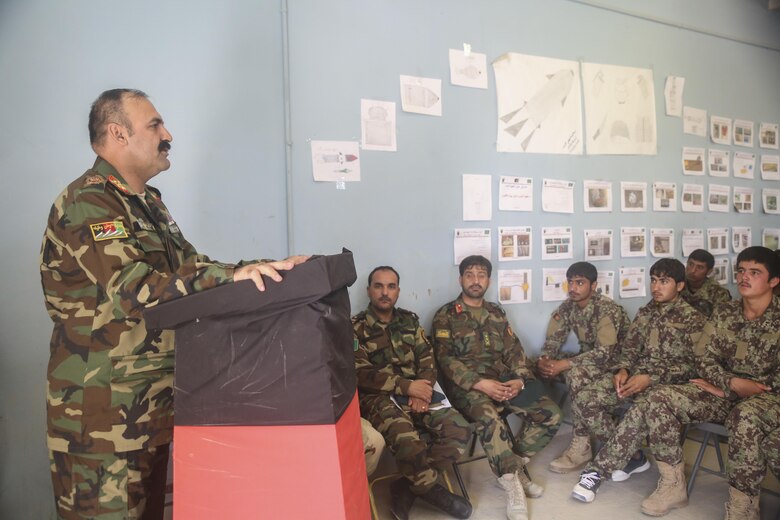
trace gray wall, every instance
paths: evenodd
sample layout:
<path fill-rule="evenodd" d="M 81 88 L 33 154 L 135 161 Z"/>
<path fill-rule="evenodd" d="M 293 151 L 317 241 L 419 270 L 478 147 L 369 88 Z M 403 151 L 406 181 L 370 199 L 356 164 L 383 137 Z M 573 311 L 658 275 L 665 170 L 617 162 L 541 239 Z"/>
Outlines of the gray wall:
<path fill-rule="evenodd" d="M 576 257 L 581 256 L 583 228 L 634 225 L 675 228 L 752 225 L 756 244 L 762 227 L 780 227 L 775 216 L 726 214 L 581 214 L 581 179 L 684 181 L 678 169 L 681 146 L 709 146 L 699 139 L 682 135 L 680 120 L 663 116 L 662 87 L 667 74 L 686 76 L 685 103 L 733 118 L 780 123 L 780 52 L 687 30 L 573 1 L 360 0 L 289 0 L 293 226 L 288 230 L 285 176 L 282 15 L 280 0 L 211 2 L 203 0 L 152 2 L 3 0 L 0 6 L 0 170 L 7 181 L 1 214 L 4 269 L 0 275 L 4 294 L 0 324 L 0 518 L 53 518 L 45 445 L 45 373 L 51 324 L 44 311 L 37 269 L 38 248 L 50 204 L 60 189 L 93 163 L 86 132 L 87 107 L 101 90 L 124 85 L 148 91 L 174 136 L 171 170 L 154 180 L 187 236 L 203 252 L 226 261 L 255 257 L 283 257 L 289 252 L 333 253 L 346 246 L 355 252 L 360 278 L 353 291 L 355 309 L 365 306 L 365 275 L 375 264 L 392 263 L 402 272 L 402 305 L 418 312 L 427 327 L 436 308 L 457 295 L 456 269 L 452 264 L 453 228 L 472 226 L 461 221 L 461 173 L 476 173 L 503 174 L 578 180 L 575 215 L 495 213 L 489 225 L 532 225 L 537 236 L 542 225 L 573 225 Z M 464 41 L 492 59 L 508 51 L 551 57 L 650 68 L 654 70 L 658 119 L 658 156 L 648 157 L 607 157 L 500 154 L 495 151 L 495 83 L 486 91 L 449 86 L 447 48 L 461 48 Z M 399 101 L 398 74 L 442 77 L 444 116 L 435 118 L 398 112 L 398 153 L 362 152 L 363 182 L 348 184 L 345 192 L 311 180 L 309 139 L 359 140 L 359 98 Z M 767 12 L 759 0 L 602 1 L 598 3 L 736 38 L 780 47 L 780 14 Z M 537 288 L 533 304 L 506 307 L 528 351 L 537 352 L 553 305 L 542 302 Z M 506 263 L 500 267 L 534 269 L 535 282 L 542 276 L 537 243 L 535 261 Z M 651 264 L 652 258 L 620 260 L 599 263 L 599 269 Z M 623 300 L 633 314 L 640 300 Z M 748 185 L 732 178 L 725 184 Z M 771 184 L 756 179 L 755 188 Z"/>

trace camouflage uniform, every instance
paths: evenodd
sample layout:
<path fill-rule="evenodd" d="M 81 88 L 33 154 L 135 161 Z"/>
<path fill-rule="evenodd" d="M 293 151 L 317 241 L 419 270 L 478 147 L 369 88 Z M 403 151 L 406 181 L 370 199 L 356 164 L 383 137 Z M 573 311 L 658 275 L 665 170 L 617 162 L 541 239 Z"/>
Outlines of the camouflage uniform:
<path fill-rule="evenodd" d="M 596 459 L 596 468 L 604 474 L 620 467 L 639 446 L 648 431 L 650 444 L 657 460 L 673 465 L 682 460 L 682 448 L 678 439 L 682 425 L 700 422 L 725 423 L 729 431 L 729 482 L 731 486 L 751 496 L 757 495 L 766 469 L 766 460 L 777 460 L 777 429 L 780 425 L 780 397 L 777 392 L 780 387 L 780 301 L 775 298 L 760 318 L 750 321 L 744 318 L 741 299 L 719 305 L 705 326 L 697 346 L 699 375 L 727 393 L 725 398 L 719 398 L 691 384 L 662 386 L 648 392 L 641 407 L 637 404 L 627 413 L 616 432 Z M 728 388 L 728 381 L 733 377 L 749 378 L 772 387 L 773 391 L 741 399 Z"/>
<path fill-rule="evenodd" d="M 680 295 L 683 299 L 708 318 L 711 316 L 715 307 L 731 300 L 731 294 L 727 289 L 719 284 L 713 278 L 705 278 L 703 285 L 695 293 L 691 291 L 687 282 Z"/>
<path fill-rule="evenodd" d="M 72 183 L 54 200 L 42 244 L 40 269 L 47 310 L 54 323 L 48 369 L 47 409 L 48 447 L 53 452 L 112 458 L 117 454 L 166 446 L 171 441 L 173 420 L 173 331 L 146 330 L 142 313 L 146 307 L 196 291 L 204 290 L 232 280 L 233 267 L 214 263 L 200 254 L 186 241 L 154 188 L 148 187 L 142 195 L 133 195 L 117 171 L 99 157 L 92 168 Z M 65 499 L 58 501 L 61 512 L 70 507 Z M 130 504 L 143 500 L 143 495 L 129 498 Z"/>
<path fill-rule="evenodd" d="M 399 470 L 412 483 L 411 490 L 420 496 L 434 487 L 439 475 L 439 469 L 456 461 L 464 452 L 472 430 L 468 422 L 454 409 L 448 408 L 422 413 L 413 412 L 407 404 L 400 404 L 400 408 L 391 400 L 391 396 L 407 396 L 409 387 L 414 380 L 424 379 L 436 383 L 436 370 L 431 347 L 415 313 L 395 307 L 392 322 L 382 323 L 370 307 L 352 318 L 357 347 L 355 358 L 361 413 L 384 437 L 395 457 Z M 427 432 L 432 438 L 431 446 L 420 438 L 419 431 Z"/>
<path fill-rule="evenodd" d="M 366 419 L 361 417 L 361 423 L 362 437 L 367 473 L 369 477 L 376 471 L 378 465 L 385 446 L 385 442 L 382 436 Z"/>
<path fill-rule="evenodd" d="M 704 316 L 680 298 L 675 301 L 660 305 L 652 301 L 640 308 L 621 346 L 620 358 L 615 366 L 615 370 L 626 369 L 630 375 L 646 374 L 650 376 L 650 388 L 663 384 L 676 384 L 686 382 L 695 375 L 695 363 L 694 348 L 706 320 Z M 618 407 L 625 403 L 629 404 L 646 392 L 624 400 L 618 398 L 613 381 L 613 374 L 609 372 L 583 388 L 572 397 L 572 412 L 577 423 L 585 425 L 596 437 L 598 441 L 605 442 L 612 435 L 614 428 L 613 415 Z"/>
<path fill-rule="evenodd" d="M 558 430 L 561 418 L 560 410 L 552 400 L 544 395 L 528 406 L 521 407 L 494 401 L 482 392 L 471 389 L 481 379 L 504 380 L 521 379 L 528 383 L 533 377 L 527 366 L 523 347 L 509 325 L 504 311 L 499 305 L 485 301 L 480 309 L 469 308 L 460 297 L 438 309 L 433 321 L 435 352 L 444 377 L 445 387 L 452 403 L 470 420 L 478 423 L 478 432 L 493 472 L 498 476 L 513 472 L 521 467 L 520 459 L 513 453 L 510 435 L 500 417 L 506 410 L 525 417 L 525 427 L 519 443 L 520 455 L 532 456 L 546 446 Z"/>
<path fill-rule="evenodd" d="M 568 300 L 561 304 L 553 314 L 548 325 L 546 340 L 542 348 L 542 355 L 555 359 L 567 358 L 573 366 L 563 373 L 572 399 L 587 385 L 603 377 L 618 359 L 620 344 L 628 331 L 630 324 L 630 320 L 626 311 L 612 300 L 595 292 L 583 310 L 574 302 Z M 561 348 L 573 329 L 576 333 L 580 347 L 580 353 L 575 355 L 561 354 Z M 588 428 L 574 416 L 574 436 L 588 436 Z"/>

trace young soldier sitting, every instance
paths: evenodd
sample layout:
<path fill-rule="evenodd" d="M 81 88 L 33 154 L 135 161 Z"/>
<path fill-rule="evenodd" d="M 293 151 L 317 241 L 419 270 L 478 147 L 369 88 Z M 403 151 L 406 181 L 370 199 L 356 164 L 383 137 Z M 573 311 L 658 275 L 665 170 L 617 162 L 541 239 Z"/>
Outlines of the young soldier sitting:
<path fill-rule="evenodd" d="M 681 294 L 682 298 L 704 315 L 709 318 L 717 305 L 730 301 L 731 296 L 728 290 L 720 285 L 713 279 L 708 277 L 712 272 L 715 260 L 712 254 L 702 249 L 697 249 L 690 254 L 686 266 L 686 284 Z"/>
<path fill-rule="evenodd" d="M 601 296 L 597 291 L 597 269 L 589 262 L 576 262 L 570 266 L 566 273 L 569 297 L 552 315 L 547 330 L 547 337 L 542 349 L 542 355 L 537 364 L 537 370 L 541 377 L 549 379 L 564 374 L 572 399 L 588 384 L 607 375 L 617 358 L 619 345 L 630 327 L 630 321 L 625 310 L 609 298 Z M 592 455 L 588 428 L 583 423 L 573 407 L 574 421 L 573 436 L 569 447 L 557 458 L 549 464 L 549 471 L 564 473 L 577 469 L 590 460 Z M 576 355 L 568 357 L 560 352 L 572 329 L 576 332 L 581 351 Z"/>
<path fill-rule="evenodd" d="M 615 428 L 612 416 L 616 408 L 627 402 L 643 399 L 647 389 L 658 385 L 683 383 L 695 376 L 694 346 L 706 321 L 704 317 L 679 296 L 685 283 L 685 267 L 676 259 L 664 258 L 656 262 L 650 269 L 652 299 L 639 310 L 621 347 L 621 354 L 613 375 L 605 376 L 584 388 L 573 398 L 572 406 L 598 441 L 622 444 L 624 440 L 617 437 L 609 440 Z M 581 474 L 580 483 L 575 486 L 571 496 L 585 502 L 593 501 L 600 482 L 611 475 L 613 481 L 626 481 L 632 474 L 648 470 L 650 465 L 642 451 L 637 451 L 626 467 L 621 470 L 628 454 L 620 452 L 618 457 L 611 457 L 611 446 L 607 445 L 597 455 L 592 464 Z"/>

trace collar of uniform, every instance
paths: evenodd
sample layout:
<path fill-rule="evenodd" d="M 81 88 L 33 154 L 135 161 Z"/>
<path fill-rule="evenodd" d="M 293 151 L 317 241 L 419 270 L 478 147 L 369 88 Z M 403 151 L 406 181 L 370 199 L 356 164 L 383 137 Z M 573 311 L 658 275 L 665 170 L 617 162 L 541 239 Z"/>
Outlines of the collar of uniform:
<path fill-rule="evenodd" d="M 373 310 L 370 304 L 369 304 L 366 310 L 366 324 L 370 327 L 378 326 L 385 327 L 394 321 L 395 321 L 397 314 L 395 307 L 393 310 L 393 317 L 391 322 L 384 322 L 379 319 Z"/>
<path fill-rule="evenodd" d="M 572 304 L 573 311 L 581 316 L 587 320 L 593 315 L 597 302 L 601 298 L 601 294 L 597 293 L 593 293 L 590 298 L 585 308 L 581 308 L 575 303 Z"/>
<path fill-rule="evenodd" d="M 112 184 L 122 193 L 128 195 L 133 195 L 135 194 L 132 189 L 117 170 L 109 163 L 104 159 L 98 156 L 94 164 L 92 169 L 105 178 L 106 178 L 108 183 Z"/>
<path fill-rule="evenodd" d="M 777 296 L 773 296 L 769 305 L 762 315 L 758 319 L 752 320 L 747 320 L 744 315 L 744 311 L 742 305 L 742 301 L 740 298 L 739 313 L 739 317 L 742 322 L 759 328 L 764 329 L 768 332 L 775 328 L 772 322 L 780 319 L 780 301 Z"/>
<path fill-rule="evenodd" d="M 455 301 L 455 306 L 460 305 L 462 310 L 466 311 L 474 318 L 481 322 L 484 317 L 489 313 L 487 306 L 488 302 L 484 299 L 481 307 L 477 308 L 469 305 L 465 303 L 461 294 Z M 478 314 L 476 313 L 478 310 L 482 311 Z"/>
<path fill-rule="evenodd" d="M 678 297 L 672 302 L 667 303 L 663 304 L 658 304 L 655 300 L 651 298 L 650 304 L 654 310 L 657 315 L 662 316 L 666 315 L 674 309 L 680 306 L 683 301 L 682 297 L 678 295 Z"/>

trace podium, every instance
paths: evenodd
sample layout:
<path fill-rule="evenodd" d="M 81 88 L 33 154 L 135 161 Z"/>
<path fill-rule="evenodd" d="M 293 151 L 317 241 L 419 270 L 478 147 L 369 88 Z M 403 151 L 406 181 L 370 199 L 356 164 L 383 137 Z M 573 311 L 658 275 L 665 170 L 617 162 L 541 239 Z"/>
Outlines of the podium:
<path fill-rule="evenodd" d="M 370 515 L 354 366 L 353 336 L 347 287 L 357 279 L 351 252 L 345 250 L 341 254 L 316 257 L 282 274 L 283 282 L 266 281 L 266 291 L 259 292 L 252 281 L 237 282 L 161 304 L 144 312 L 148 329 L 175 329 L 174 438 L 174 518 L 190 520 L 219 518 L 234 519 L 368 519 Z"/>

